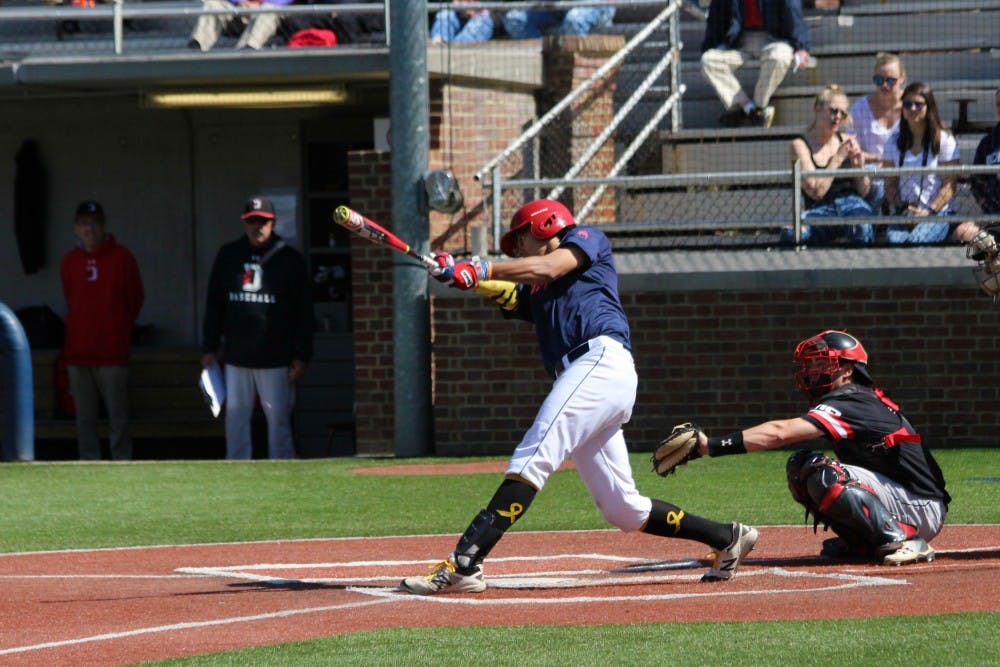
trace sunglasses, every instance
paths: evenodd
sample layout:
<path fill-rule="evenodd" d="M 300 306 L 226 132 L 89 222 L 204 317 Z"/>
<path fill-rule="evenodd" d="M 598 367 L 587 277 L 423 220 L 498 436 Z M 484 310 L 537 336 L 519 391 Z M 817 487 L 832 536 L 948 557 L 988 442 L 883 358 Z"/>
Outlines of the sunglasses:
<path fill-rule="evenodd" d="M 897 85 L 899 79 L 895 77 L 884 77 L 876 75 L 871 79 L 876 86 L 880 86 L 887 83 L 890 87 Z"/>
<path fill-rule="evenodd" d="M 260 216 L 255 216 L 251 217 L 245 218 L 243 220 L 245 224 L 250 225 L 265 225 L 273 220 L 272 218 L 267 218 Z"/>
<path fill-rule="evenodd" d="M 848 117 L 848 112 L 842 109 L 834 108 L 830 107 L 828 110 L 831 116 L 836 118 L 845 119 Z"/>
<path fill-rule="evenodd" d="M 926 102 L 906 101 L 902 103 L 905 110 L 921 110 L 926 106 Z"/>

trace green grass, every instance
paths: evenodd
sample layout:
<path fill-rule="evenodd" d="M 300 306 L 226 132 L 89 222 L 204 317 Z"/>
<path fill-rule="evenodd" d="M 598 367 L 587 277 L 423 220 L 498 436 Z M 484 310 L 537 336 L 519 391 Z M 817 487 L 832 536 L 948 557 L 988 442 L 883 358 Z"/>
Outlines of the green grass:
<path fill-rule="evenodd" d="M 852 665 L 918 664 L 924 667 L 955 667 L 996 665 L 995 630 L 1000 613 L 878 618 L 877 622 L 853 619 L 803 622 L 639 624 L 588 627 L 542 626 L 382 630 L 289 644 L 153 663 L 159 666 L 212 667 L 343 665 L 469 666 L 478 664 L 496 666 L 583 666 L 652 665 L 724 667 L 761 666 L 842 667 Z"/>
<path fill-rule="evenodd" d="M 0 515 L 0 550 L 12 551 L 327 537 L 444 533 L 458 535 L 494 492 L 499 474 L 428 476 L 356 475 L 351 468 L 423 462 L 446 463 L 448 459 L 369 460 L 336 459 L 307 461 L 234 463 L 209 461 L 114 464 L 37 463 L 0 465 L 3 511 Z M 779 623 L 615 625 L 585 628 L 537 627 L 509 628 L 516 618 L 498 619 L 498 627 L 370 632 L 163 663 L 183 665 L 463 664 L 548 664 L 813 665 L 874 664 L 910 657 L 925 665 L 999 664 L 993 644 L 999 614 L 964 614 L 890 619 Z M 689 512 L 720 520 L 736 519 L 755 524 L 803 524 L 802 510 L 790 500 L 784 478 L 785 451 L 694 462 L 666 480 L 649 473 L 647 453 L 631 457 L 640 491 L 673 502 Z M 1000 458 L 995 450 L 973 449 L 936 452 L 954 499 L 948 519 L 949 523 L 1000 523 L 1000 482 Z M 515 530 L 549 530 L 607 528 L 575 473 L 557 472 Z M 734 662 L 735 645 L 744 659 Z"/>

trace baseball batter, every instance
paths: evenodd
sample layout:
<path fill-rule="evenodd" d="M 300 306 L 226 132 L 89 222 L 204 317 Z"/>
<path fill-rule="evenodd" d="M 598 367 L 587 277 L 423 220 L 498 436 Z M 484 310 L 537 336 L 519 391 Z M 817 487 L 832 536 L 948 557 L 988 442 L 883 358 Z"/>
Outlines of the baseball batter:
<path fill-rule="evenodd" d="M 827 330 L 799 343 L 794 352 L 797 384 L 811 400 L 812 408 L 801 417 L 770 421 L 721 437 L 710 438 L 698 432 L 698 455 L 716 456 L 761 451 L 799 442 L 823 439 L 831 443 L 838 459 L 801 448 L 789 458 L 785 472 L 794 499 L 839 536 L 825 541 L 820 555 L 834 558 L 859 557 L 886 564 L 900 565 L 934 558 L 934 551 L 927 543 L 941 531 L 950 499 L 941 470 L 928 447 L 897 405 L 875 386 L 868 368 L 868 354 L 857 339 L 846 332 Z"/>
<path fill-rule="evenodd" d="M 714 549 L 714 562 L 702 581 L 729 580 L 757 541 L 757 530 L 737 522 L 720 523 L 690 514 L 675 505 L 641 495 L 634 484 L 622 427 L 630 418 L 636 394 L 637 378 L 631 352 L 629 326 L 618 295 L 616 270 L 608 238 L 596 227 L 577 226 L 569 210 L 558 202 L 544 199 L 530 202 L 514 214 L 509 231 L 501 239 L 501 249 L 512 261 L 490 262 L 477 258 L 456 264 L 446 252 L 437 255 L 439 267 L 430 271 L 435 278 L 463 291 L 473 289 L 496 300 L 505 316 L 534 322 L 543 364 L 555 380 L 532 425 L 512 454 L 504 479 L 487 506 L 478 513 L 458 541 L 454 551 L 425 576 L 408 577 L 401 582 L 402 588 L 414 594 L 481 592 L 486 589 L 482 562 L 509 527 L 522 518 L 551 474 L 570 458 L 605 520 L 621 529 L 698 541 Z"/>

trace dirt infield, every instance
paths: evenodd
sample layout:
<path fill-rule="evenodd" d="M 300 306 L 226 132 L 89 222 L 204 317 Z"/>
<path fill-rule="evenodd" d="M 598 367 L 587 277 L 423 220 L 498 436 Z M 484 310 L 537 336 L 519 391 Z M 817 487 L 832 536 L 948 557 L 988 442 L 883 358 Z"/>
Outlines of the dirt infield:
<path fill-rule="evenodd" d="M 804 527 L 762 527 L 760 542 L 738 577 L 727 583 L 703 584 L 697 581 L 705 566 L 701 544 L 612 531 L 511 532 L 494 551 L 488 563 L 489 589 L 483 594 L 424 597 L 409 596 L 395 590 L 400 577 L 421 572 L 430 561 L 441 558 L 454 544 L 455 535 L 242 543 L 0 555 L 0 663 L 7 665 L 115 665 L 307 639 L 383 627 L 485 625 L 496 623 L 498 606 L 515 606 L 521 623 L 572 624 L 835 618 L 925 612 L 1000 611 L 1000 597 L 978 594 L 985 578 L 995 581 L 1000 569 L 1000 525 L 952 525 L 933 542 L 939 553 L 936 562 L 898 568 L 828 562 L 815 557 L 823 537 Z"/>

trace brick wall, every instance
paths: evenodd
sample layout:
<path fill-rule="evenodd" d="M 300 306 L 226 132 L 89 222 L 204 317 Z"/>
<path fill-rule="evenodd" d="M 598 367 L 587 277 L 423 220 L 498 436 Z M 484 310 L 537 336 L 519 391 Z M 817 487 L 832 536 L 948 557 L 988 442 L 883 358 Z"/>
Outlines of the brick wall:
<path fill-rule="evenodd" d="M 534 94 L 527 90 L 498 90 L 483 83 L 435 81 L 430 89 L 430 169 L 449 168 L 459 181 L 465 200 L 465 209 L 452 216 L 430 212 L 430 242 L 433 249 L 443 249 L 462 254 L 474 252 L 472 233 L 473 227 L 490 224 L 485 217 L 483 206 L 484 189 L 472 177 L 489 160 L 517 138 L 536 114 Z"/>
<path fill-rule="evenodd" d="M 996 310 L 982 297 L 966 288 L 912 288 L 769 292 L 674 292 L 622 294 L 631 325 L 639 380 L 637 404 L 625 434 L 633 450 L 648 451 L 677 422 L 693 420 L 710 432 L 723 433 L 771 419 L 799 416 L 808 405 L 794 384 L 790 354 L 798 341 L 827 328 L 845 328 L 860 338 L 871 356 L 870 366 L 877 384 L 896 400 L 932 446 L 995 446 L 999 426 L 995 407 L 1000 399 L 1000 362 L 995 352 Z M 474 454 L 509 454 L 531 422 L 551 383 L 541 367 L 530 324 L 500 319 L 495 309 L 467 295 L 437 299 L 436 312 L 437 395 L 435 405 L 436 452 L 443 455 Z"/>
<path fill-rule="evenodd" d="M 352 316 L 354 339 L 356 430 L 357 450 L 359 454 L 391 453 L 394 448 L 392 302 L 392 273 L 390 252 L 351 234 Z M 391 227 L 391 167 L 389 154 L 372 151 L 363 151 L 350 154 L 349 182 L 352 206 L 370 218 Z"/>

